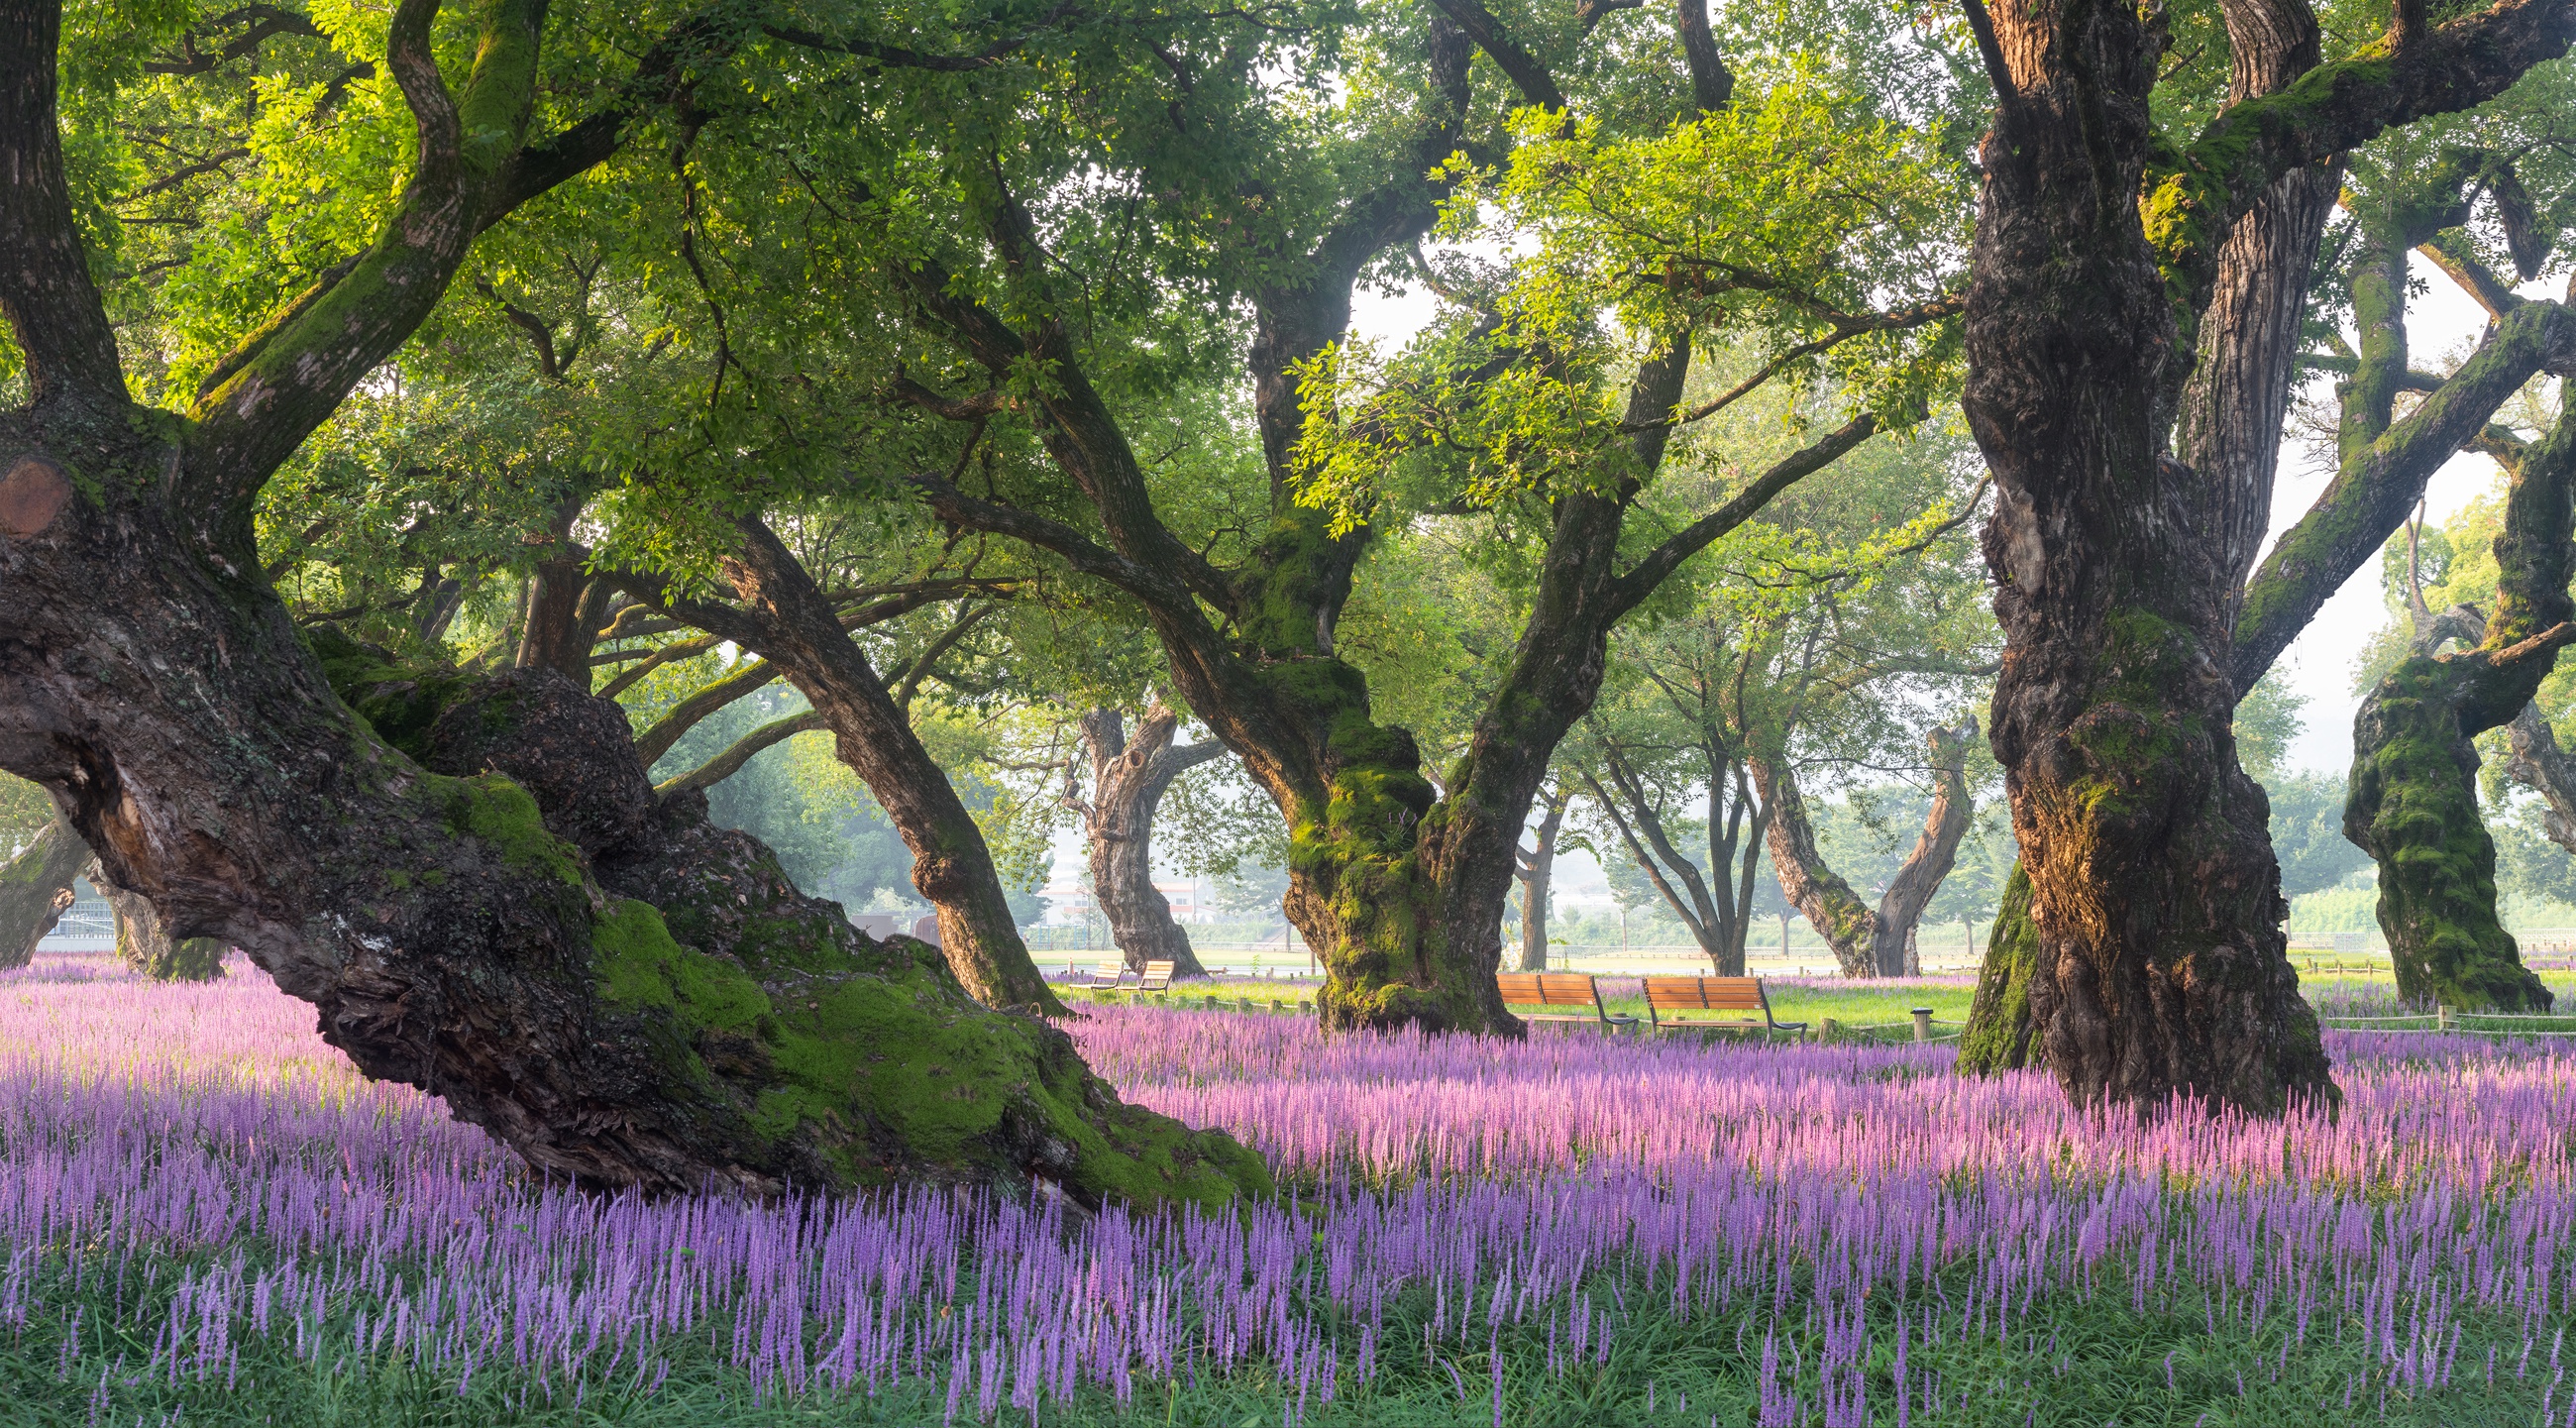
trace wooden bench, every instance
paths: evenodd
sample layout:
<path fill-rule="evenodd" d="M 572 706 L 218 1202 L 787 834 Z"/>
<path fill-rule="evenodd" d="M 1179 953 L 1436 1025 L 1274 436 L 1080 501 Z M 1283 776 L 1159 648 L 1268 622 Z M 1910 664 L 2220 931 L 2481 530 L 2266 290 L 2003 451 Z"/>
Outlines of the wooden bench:
<path fill-rule="evenodd" d="M 1762 981 L 1754 977 L 1702 977 L 1648 976 L 1641 979 L 1653 1031 L 1701 1031 L 1737 1034 L 1786 1032 L 1803 1038 L 1808 1024 L 1776 1021 L 1772 1013 Z M 1694 1017 L 1688 1013 L 1707 1011 L 1758 1014 L 1724 1018 Z"/>
<path fill-rule="evenodd" d="M 1636 1024 L 1634 1016 L 1607 1013 L 1600 1000 L 1594 976 L 1565 973 L 1502 973 L 1497 977 L 1502 1000 L 1507 1007 L 1582 1007 L 1586 1012 L 1517 1012 L 1523 1021 L 1581 1023 L 1592 1023 L 1607 1031 Z"/>
<path fill-rule="evenodd" d="M 1090 980 L 1082 984 L 1082 990 L 1112 990 L 1121 987 L 1128 973 L 1122 961 L 1105 961 L 1098 964 Z"/>
<path fill-rule="evenodd" d="M 1146 963 L 1138 987 L 1141 992 L 1168 992 L 1176 963 L 1171 960 L 1155 960 Z"/>

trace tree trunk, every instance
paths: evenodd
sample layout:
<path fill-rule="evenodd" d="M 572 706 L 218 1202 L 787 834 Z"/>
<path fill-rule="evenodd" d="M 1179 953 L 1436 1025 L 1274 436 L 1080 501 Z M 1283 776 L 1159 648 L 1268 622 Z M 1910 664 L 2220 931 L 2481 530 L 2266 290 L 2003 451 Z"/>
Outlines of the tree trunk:
<path fill-rule="evenodd" d="M 2378 920 L 2387 937 L 2401 997 L 2463 1009 L 2546 1010 L 2553 995 L 2519 960 L 2518 949 L 2497 914 L 2493 844 L 2478 805 L 2476 736 L 2526 711 L 2565 643 L 2576 639 L 2576 605 L 2568 589 L 2576 558 L 2576 417 L 2563 414 L 2547 435 L 2525 453 L 2500 452 L 2510 479 L 2502 526 L 2494 542 L 2499 587 L 2494 611 L 2482 622 L 2465 606 L 2432 618 L 2417 598 L 2416 636 L 2410 654 L 2373 688 L 2356 719 L 2354 764 L 2345 816 L 2345 834 L 2378 863 Z M 2455 654 L 2438 653 L 2448 637 L 2483 640 Z"/>
<path fill-rule="evenodd" d="M 1081 719 L 1082 736 L 1091 756 L 1093 787 L 1089 803 L 1076 805 L 1084 818 L 1093 893 L 1128 968 L 1140 972 L 1153 960 L 1171 961 L 1176 978 L 1207 975 L 1152 877 L 1151 834 L 1159 802 L 1178 774 L 1224 753 L 1222 744 L 1174 745 L 1179 718 L 1157 700 L 1145 713 L 1130 742 L 1119 710 L 1095 708 Z"/>
<path fill-rule="evenodd" d="M 570 538 L 584 502 L 576 496 L 560 505 L 546 537 L 548 554 L 537 562 L 527 588 L 516 666 L 553 668 L 587 689 L 590 684 L 590 653 L 603 618 L 611 587 L 585 573 L 589 552 Z"/>
<path fill-rule="evenodd" d="M 2146 13 L 2123 5 L 2063 11 L 2019 3 L 1996 7 L 1981 46 L 2000 93 L 1972 259 L 1965 410 L 1998 483 L 1999 503 L 1984 540 L 2008 647 L 1994 700 L 1993 734 L 2030 883 L 2038 944 L 2028 1003 L 2048 1061 L 2072 1100 L 2160 1107 L 2178 1092 L 2266 1113 L 2332 1089 L 2320 1038 L 2288 963 L 2263 793 L 2239 768 L 2230 724 L 2236 691 L 2228 673 L 2234 574 L 2203 534 L 2218 521 L 2206 483 L 2163 451 L 2169 401 L 2186 369 L 2165 276 L 2140 224 L 2138 201 L 2155 132 L 2146 109 L 2163 35 Z"/>
<path fill-rule="evenodd" d="M 222 978 L 228 946 L 218 939 L 199 938 L 174 941 L 163 932 L 158 918 L 148 901 L 107 881 L 103 870 L 93 861 L 86 874 L 113 910 L 116 921 L 116 948 L 119 958 L 135 971 L 154 981 L 209 981 Z"/>
<path fill-rule="evenodd" d="M 1666 827 L 1650 779 L 1628 765 L 1616 746 L 1604 748 L 1602 777 L 1587 769 L 1583 774 L 1586 786 L 1617 832 L 1629 854 L 1710 959 L 1715 976 L 1742 976 L 1756 852 L 1763 840 L 1767 810 L 1753 812 L 1740 883 L 1734 869 L 1734 851 L 1747 816 L 1748 791 L 1740 765 L 1731 764 L 1704 746 L 1702 751 L 1713 771 L 1710 780 L 1710 869 L 1707 877 L 1679 852 Z M 1731 808 L 1720 811 L 1730 773 L 1738 795 Z"/>
<path fill-rule="evenodd" d="M 1880 975 L 1916 975 L 1921 971 L 1916 936 L 1922 913 L 1956 863 L 1954 858 L 1971 820 L 1972 805 L 1965 777 L 1965 754 L 1978 733 L 1972 716 L 1959 732 L 1935 728 L 1927 737 L 1934 791 L 1923 828 L 1903 865 L 1884 891 L 1874 917 L 1872 959 Z"/>
<path fill-rule="evenodd" d="M 742 605 L 674 599 L 642 582 L 629 582 L 634 594 L 663 603 L 677 619 L 756 652 L 798 689 L 833 734 L 839 757 L 865 782 L 915 857 L 913 885 L 937 910 L 942 952 L 960 983 L 988 1007 L 1029 1008 L 1057 1017 L 1068 1013 L 1028 954 L 980 828 L 842 622 L 841 616 L 804 566 L 759 518 L 737 521 L 743 542 L 723 567 Z"/>
<path fill-rule="evenodd" d="M 1844 977 L 1864 978 L 1879 975 L 1874 953 L 1875 913 L 1823 859 L 1795 779 L 1784 756 L 1751 760 L 1756 785 L 1771 816 L 1767 836 L 1774 869 L 1788 902 L 1808 920 L 1832 952 Z"/>
<path fill-rule="evenodd" d="M 1551 892 L 1553 863 L 1571 790 L 1561 782 L 1547 792 L 1541 802 L 1541 816 L 1534 833 L 1534 849 L 1517 853 L 1522 902 L 1520 955 L 1517 970 L 1525 972 L 1544 972 L 1548 965 L 1548 902 Z"/>
<path fill-rule="evenodd" d="M 89 860 L 89 849 L 59 818 L 40 831 L 34 841 L 13 860 L 0 868 L 0 971 L 24 967 L 32 960 L 37 944 L 50 933 L 75 900 L 74 883 Z"/>

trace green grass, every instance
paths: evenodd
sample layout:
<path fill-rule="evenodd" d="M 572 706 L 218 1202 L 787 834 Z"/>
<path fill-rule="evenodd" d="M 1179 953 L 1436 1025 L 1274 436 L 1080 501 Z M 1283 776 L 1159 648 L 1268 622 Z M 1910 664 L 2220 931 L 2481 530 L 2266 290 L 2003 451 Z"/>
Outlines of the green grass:
<path fill-rule="evenodd" d="M 2352 1324 L 2321 1308 L 2301 1343 L 2283 1310 L 2249 1326 L 2241 1304 L 2132 1311 L 2115 1271 L 2089 1302 L 2058 1290 L 2003 1338 L 1959 1331 L 1967 1275 L 1899 1301 L 1882 1289 L 1871 1301 L 1873 1424 L 1892 1424 L 1893 1327 L 1900 1312 L 1914 1328 L 1907 1358 L 1919 1387 L 1925 1369 L 1940 1375 L 1943 1411 L 1931 1416 L 1917 1397 L 1911 1423 L 1986 1428 L 2068 1425 L 2177 1428 L 2362 1422 L 2471 1428 L 2540 1423 L 2552 1329 L 2542 1326 L 2526 1380 L 2512 1377 L 2524 1345 L 2518 1320 L 2468 1317 L 2450 1385 L 2414 1398 L 2391 1387 Z M 665 1340 L 670 1376 L 649 1395 L 623 1383 L 550 1384 L 486 1367 L 467 1383 L 350 1352 L 346 1305 L 309 1362 L 266 1340 L 246 1340 L 237 1379 L 142 1373 L 149 1337 L 100 1333 L 99 1326 L 159 1323 L 167 1290 L 135 1292 L 151 1259 L 135 1264 L 121 1309 L 97 1289 L 48 1283 L 31 1318 L 0 1341 L 0 1419 L 17 1428 L 118 1424 L 295 1425 L 299 1428 L 513 1428 L 518 1425 L 750 1428 L 754 1425 L 934 1425 L 945 1410 L 945 1375 L 864 1394 L 754 1402 L 749 1382 L 710 1352 L 706 1328 Z M 1617 1327 L 1608 1357 L 1557 1376 L 1546 1371 L 1551 1325 L 1536 1319 L 1423 1351 L 1429 1296 L 1411 1293 L 1390 1305 L 1376 1386 L 1347 1385 L 1332 1405 L 1309 1396 L 1300 1422 L 1313 1425 L 1479 1425 L 1496 1423 L 1494 1359 L 1500 1357 L 1501 1423 L 1532 1428 L 1755 1423 L 1764 1325 L 1750 1309 L 1684 1318 L 1669 1311 L 1668 1286 L 1627 1285 L 1625 1299 L 1640 1310 Z M 1030 1413 L 1004 1407 L 993 1423 L 1254 1428 L 1289 1420 L 1297 1395 L 1261 1372 L 1167 1382 L 1141 1379 L 1127 1405 L 1098 1389 Z M 1781 1322 L 1780 1362 L 1810 1365 L 1798 1387 L 1813 1411 L 1820 1341 L 1796 1298 Z M 85 1320 L 78 1350 L 65 1354 L 64 1331 L 75 1308 Z M 1949 1320 L 1935 1343 L 1919 1337 L 1926 1311 Z M 159 1283 L 169 1285 L 180 1262 L 161 1258 Z M 1606 1305 L 1615 1271 L 1595 1282 Z M 975 1421 L 971 1388 L 958 1422 Z"/>

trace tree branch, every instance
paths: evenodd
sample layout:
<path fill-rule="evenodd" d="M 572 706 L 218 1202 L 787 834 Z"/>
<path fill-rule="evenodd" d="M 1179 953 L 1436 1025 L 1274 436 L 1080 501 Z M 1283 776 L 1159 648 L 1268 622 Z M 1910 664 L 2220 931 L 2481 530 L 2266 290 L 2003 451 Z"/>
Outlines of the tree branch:
<path fill-rule="evenodd" d="M 2576 37 L 2576 7 L 2567 0 L 2500 0 L 2487 9 L 2429 30 L 2402 47 L 2370 46 L 2350 59 L 2316 67 L 2278 93 L 2251 98 L 2222 109 L 2169 169 L 2149 171 L 2141 214 L 2177 311 L 2193 315 L 2205 307 L 2215 278 L 2219 249 L 2239 219 L 2281 175 L 2353 150 L 2383 132 L 2425 117 L 2469 109 L 2507 90 L 2535 65 L 2560 57 Z"/>
<path fill-rule="evenodd" d="M 738 772 L 749 760 L 765 750 L 798 734 L 826 728 L 823 716 L 817 711 L 810 709 L 763 724 L 744 735 L 721 753 L 696 769 L 655 786 L 656 794 L 663 797 L 692 789 L 707 788 Z"/>
<path fill-rule="evenodd" d="M 778 678 L 779 671 L 765 660 L 755 660 L 751 664 L 706 686 L 687 697 L 639 735 L 635 739 L 637 755 L 648 770 L 692 728 L 725 707 L 760 690 Z"/>
<path fill-rule="evenodd" d="M 2576 314 L 2557 303 L 2534 301 L 2519 307 L 2498 325 L 2493 338 L 2409 415 L 2354 452 L 2305 516 L 2284 535 L 2250 581 L 2235 632 L 2231 672 L 2241 693 L 2252 688 L 2337 587 L 2376 553 L 2420 499 L 2431 473 L 2482 434 L 2490 415 L 2537 371 L 2565 372 L 2576 366 Z"/>
<path fill-rule="evenodd" d="M 1864 413 L 1807 447 L 1774 464 L 1725 504 L 1664 541 L 1613 584 L 1613 607 L 1624 613 L 1648 597 L 1680 564 L 1757 513 L 1781 491 L 1839 459 L 1878 430 L 1876 416 Z"/>
<path fill-rule="evenodd" d="M 366 373 L 397 349 L 436 305 L 470 245 L 481 216 L 509 178 L 532 105 L 543 0 L 498 0 L 485 9 L 476 57 L 461 95 L 450 95 L 431 50 L 430 31 L 438 0 L 401 0 L 388 33 L 388 65 L 413 114 L 418 156 L 401 202 L 348 275 L 271 333 L 255 354 L 194 404 L 182 480 L 199 499 L 198 519 L 210 530 L 244 520 L 248 499 Z"/>
<path fill-rule="evenodd" d="M 1569 108 L 1567 101 L 1544 64 L 1510 38 L 1497 19 L 1476 0 L 1433 0 L 1434 4 L 1466 33 L 1497 65 L 1530 103 L 1561 112 Z"/>

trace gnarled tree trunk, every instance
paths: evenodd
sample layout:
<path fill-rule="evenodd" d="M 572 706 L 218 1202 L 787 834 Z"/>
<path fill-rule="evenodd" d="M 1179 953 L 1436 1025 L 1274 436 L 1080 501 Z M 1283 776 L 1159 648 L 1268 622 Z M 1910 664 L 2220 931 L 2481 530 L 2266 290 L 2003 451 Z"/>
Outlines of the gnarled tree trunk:
<path fill-rule="evenodd" d="M 1225 753 L 1223 744 L 1174 745 L 1179 717 L 1158 701 L 1149 706 L 1130 740 L 1120 711 L 1105 707 L 1086 712 L 1080 723 L 1092 767 L 1092 792 L 1087 802 L 1067 795 L 1084 822 L 1093 893 L 1128 968 L 1141 972 L 1150 961 L 1170 961 L 1176 977 L 1205 977 L 1185 930 L 1171 917 L 1169 905 L 1152 880 L 1152 826 L 1162 797 L 1178 774 Z"/>
<path fill-rule="evenodd" d="M 59 818 L 42 829 L 31 844 L 0 870 L 0 971 L 29 965 L 38 944 L 50 933 L 75 900 L 74 882 L 90 859 L 89 849 Z"/>

